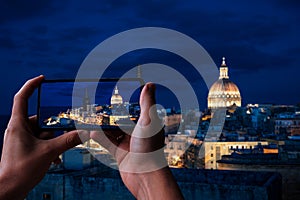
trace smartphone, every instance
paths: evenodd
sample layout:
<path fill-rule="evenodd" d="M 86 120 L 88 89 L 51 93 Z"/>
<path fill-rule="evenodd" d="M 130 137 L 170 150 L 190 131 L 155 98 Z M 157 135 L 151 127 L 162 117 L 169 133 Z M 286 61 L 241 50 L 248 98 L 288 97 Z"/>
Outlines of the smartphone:
<path fill-rule="evenodd" d="M 136 78 L 116 79 L 112 79 L 90 80 L 44 80 L 40 85 L 38 91 L 38 111 L 37 109 L 38 125 L 41 130 L 56 130 L 93 129 L 110 129 L 131 127 L 134 126 L 138 119 L 140 114 L 140 109 L 139 100 L 142 87 L 144 83 L 142 79 Z"/>

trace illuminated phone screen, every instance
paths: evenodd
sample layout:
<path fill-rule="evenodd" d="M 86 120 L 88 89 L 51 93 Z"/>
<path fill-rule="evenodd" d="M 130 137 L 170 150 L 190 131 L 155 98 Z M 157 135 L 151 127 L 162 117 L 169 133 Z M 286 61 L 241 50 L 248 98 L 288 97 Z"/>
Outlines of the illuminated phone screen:
<path fill-rule="evenodd" d="M 141 79 L 101 79 L 100 81 L 86 80 L 82 80 L 74 82 L 74 80 L 51 80 L 45 81 L 40 85 L 39 90 L 38 117 L 38 121 L 40 129 L 57 129 L 61 130 L 78 129 L 112 128 L 120 126 L 131 126 L 138 120 L 140 112 L 139 99 L 142 83 Z M 73 87 L 75 83 L 77 87 Z"/>

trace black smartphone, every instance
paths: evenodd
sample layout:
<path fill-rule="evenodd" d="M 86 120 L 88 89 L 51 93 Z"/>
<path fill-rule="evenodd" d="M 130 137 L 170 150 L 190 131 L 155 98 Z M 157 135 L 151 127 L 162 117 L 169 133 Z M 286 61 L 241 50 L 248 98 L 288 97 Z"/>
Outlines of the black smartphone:
<path fill-rule="evenodd" d="M 39 128 L 43 130 L 62 130 L 85 129 L 111 129 L 123 127 L 125 128 L 134 126 L 138 119 L 140 114 L 140 108 L 139 101 L 141 89 L 144 84 L 141 78 L 110 79 L 90 80 L 44 80 L 40 85 L 38 91 L 38 112 L 37 110 L 38 124 Z"/>

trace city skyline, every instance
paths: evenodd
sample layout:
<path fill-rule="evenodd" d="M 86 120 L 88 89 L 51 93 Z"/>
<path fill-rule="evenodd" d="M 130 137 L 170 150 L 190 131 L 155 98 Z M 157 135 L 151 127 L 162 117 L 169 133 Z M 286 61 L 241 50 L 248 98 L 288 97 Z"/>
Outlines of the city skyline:
<path fill-rule="evenodd" d="M 40 97 L 38 113 L 38 120 L 41 128 L 68 128 L 74 129 L 75 125 L 87 127 L 105 125 L 116 125 L 120 118 L 128 118 L 132 115 L 137 114 L 133 111 L 130 112 L 130 106 L 138 105 L 139 95 L 139 89 L 141 86 L 139 79 L 129 80 L 124 79 L 117 82 L 117 80 L 107 80 L 107 79 L 99 82 L 90 80 L 80 81 L 75 82 L 69 81 L 44 81 L 39 88 L 39 97 Z M 123 94 L 122 101 L 118 101 L 118 92 L 117 85 L 121 90 L 121 94 Z M 94 96 L 93 93 L 93 88 L 96 88 Z"/>
<path fill-rule="evenodd" d="M 104 1 L 96 5 L 96 1 L 84 4 L 76 1 L 62 3 L 57 1 L 45 2 L 39 2 L 32 0 L 30 2 L 14 1 L 14 3 L 6 1 L 2 2 L 0 8 L 1 12 L 0 17 L 1 26 L 0 39 L 1 72 L 3 75 L 0 90 L 5 95 L 3 99 L 0 114 L 10 114 L 13 96 L 26 80 L 36 75 L 43 74 L 49 79 L 57 79 L 74 78 L 80 65 L 88 53 L 98 44 L 110 36 L 129 29 L 148 26 L 164 27 L 179 31 L 193 38 L 204 47 L 214 60 L 215 64 L 219 67 L 223 56 L 227 57 L 227 63 L 230 70 L 229 75 L 233 82 L 239 86 L 244 105 L 251 103 L 297 104 L 300 100 L 298 92 L 300 88 L 298 77 L 299 71 L 298 63 L 300 62 L 298 55 L 300 49 L 298 20 L 300 15 L 297 10 L 299 6 L 299 1 L 265 1 L 237 2 L 233 1 L 221 2 L 212 1 L 204 3 L 197 1 L 192 1 L 187 4 L 176 1 L 152 2 L 144 2 L 132 1 L 128 5 L 120 2 Z M 119 76 L 131 67 L 150 62 L 162 63 L 175 68 L 185 67 L 184 62 L 165 52 L 147 50 L 133 52 L 113 63 L 114 71 L 107 71 L 108 76 Z M 204 84 L 193 80 L 193 71 L 183 72 L 190 79 L 192 86 L 202 88 L 198 90 L 204 98 L 200 104 L 205 107 L 208 88 L 204 88 Z M 36 100 L 35 95 L 30 102 L 29 113 L 36 114 Z"/>

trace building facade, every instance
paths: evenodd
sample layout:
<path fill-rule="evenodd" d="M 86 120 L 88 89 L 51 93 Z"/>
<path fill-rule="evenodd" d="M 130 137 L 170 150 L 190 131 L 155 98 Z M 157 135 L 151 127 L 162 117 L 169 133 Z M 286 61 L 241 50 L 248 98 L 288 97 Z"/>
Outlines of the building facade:
<path fill-rule="evenodd" d="M 241 149 L 254 149 L 254 147 L 260 144 L 263 145 L 268 145 L 268 142 L 262 141 L 245 141 L 225 142 L 210 142 L 206 141 L 208 142 L 204 142 L 204 155 L 200 155 L 200 156 L 204 156 L 204 161 L 205 169 L 218 169 L 217 161 L 221 159 L 223 155 L 229 155 L 235 151 Z"/>

